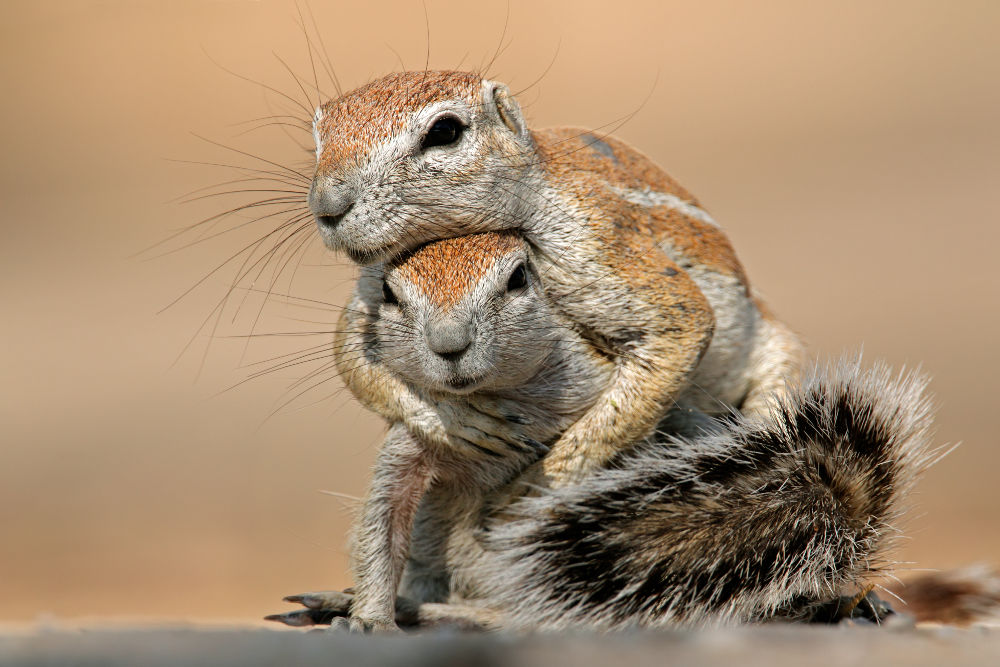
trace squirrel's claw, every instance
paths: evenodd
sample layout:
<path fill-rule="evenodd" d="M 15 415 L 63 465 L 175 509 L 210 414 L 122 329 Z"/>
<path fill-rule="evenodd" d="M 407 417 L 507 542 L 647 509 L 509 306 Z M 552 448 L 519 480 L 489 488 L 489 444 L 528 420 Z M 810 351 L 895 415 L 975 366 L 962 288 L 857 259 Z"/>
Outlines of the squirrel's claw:
<path fill-rule="evenodd" d="M 317 625 L 329 625 L 337 618 L 342 618 L 329 611 L 321 611 L 309 609 L 298 610 L 265 616 L 264 620 L 279 622 L 292 627 L 307 627 Z"/>
<path fill-rule="evenodd" d="M 842 596 L 823 605 L 814 613 L 811 622 L 818 623 L 836 624 L 845 621 L 865 621 L 880 625 L 889 617 L 896 614 L 892 607 L 873 592 L 873 587 L 869 587 L 853 596 Z"/>
<path fill-rule="evenodd" d="M 265 616 L 264 620 L 279 622 L 294 627 L 302 627 L 316 625 L 330 625 L 335 623 L 337 619 L 348 615 L 353 596 L 351 589 L 343 591 L 326 591 L 310 592 L 288 596 L 282 599 L 286 602 L 301 604 L 306 608 L 298 610 Z"/>
<path fill-rule="evenodd" d="M 880 624 L 890 616 L 897 614 L 890 604 L 880 598 L 872 591 L 868 591 L 859 599 L 850 613 L 849 617 L 854 619 L 861 618 Z"/>
<path fill-rule="evenodd" d="M 344 591 L 327 591 L 309 592 L 287 596 L 282 599 L 286 602 L 301 604 L 309 609 L 333 611 L 346 614 L 353 597 L 353 591 L 349 589 Z"/>

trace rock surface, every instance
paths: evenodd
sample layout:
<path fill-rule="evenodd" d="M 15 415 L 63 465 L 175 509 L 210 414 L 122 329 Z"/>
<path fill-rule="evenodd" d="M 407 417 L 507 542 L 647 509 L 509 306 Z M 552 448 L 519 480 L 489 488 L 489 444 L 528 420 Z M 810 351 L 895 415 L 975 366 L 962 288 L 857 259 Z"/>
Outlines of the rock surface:
<path fill-rule="evenodd" d="M 205 665 L 243 667 L 291 665 L 325 665 L 407 667 L 547 667 L 612 665 L 634 667 L 675 664 L 762 666 L 803 665 L 901 664 L 916 665 L 1000 665 L 1000 631 L 992 628 L 957 629 L 936 627 L 906 628 L 767 626 L 689 632 L 649 633 L 610 636 L 556 635 L 530 637 L 458 635 L 453 633 L 376 637 L 314 632 L 282 631 L 250 628 L 218 629 L 178 628 L 33 631 L 0 635 L 0 664 L 26 666 L 72 665 L 86 667 Z"/>

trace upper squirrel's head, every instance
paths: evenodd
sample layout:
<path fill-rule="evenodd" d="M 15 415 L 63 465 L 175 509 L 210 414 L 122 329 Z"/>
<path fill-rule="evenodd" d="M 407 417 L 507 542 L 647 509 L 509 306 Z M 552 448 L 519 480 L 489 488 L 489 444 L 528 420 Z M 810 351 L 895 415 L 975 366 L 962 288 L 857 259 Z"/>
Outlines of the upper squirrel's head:
<path fill-rule="evenodd" d="M 556 324 L 531 260 L 529 244 L 515 232 L 477 234 L 430 243 L 383 267 L 366 267 L 358 288 L 374 320 L 372 330 L 378 355 L 391 372 L 415 384 L 433 390 L 460 394 L 519 386 L 537 374 L 556 343 Z"/>
<path fill-rule="evenodd" d="M 391 73 L 318 108 L 313 123 L 317 162 L 308 200 L 325 244 L 361 263 L 390 259 L 427 241 L 479 232 L 519 227 L 515 203 L 523 200 L 521 177 L 536 162 L 532 158 L 534 144 L 519 107 L 506 86 L 473 73 L 445 71 Z"/>

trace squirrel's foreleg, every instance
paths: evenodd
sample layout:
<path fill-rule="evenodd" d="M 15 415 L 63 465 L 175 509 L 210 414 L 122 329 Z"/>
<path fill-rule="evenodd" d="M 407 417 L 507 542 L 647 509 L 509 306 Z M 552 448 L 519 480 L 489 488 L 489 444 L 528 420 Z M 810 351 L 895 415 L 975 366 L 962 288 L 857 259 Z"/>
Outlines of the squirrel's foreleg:
<path fill-rule="evenodd" d="M 413 522 L 417 507 L 432 479 L 432 469 L 424 448 L 403 426 L 395 425 L 391 429 L 377 459 L 374 476 L 355 534 L 355 543 L 352 552 L 355 586 L 355 595 L 350 612 L 352 628 L 367 630 L 387 630 L 395 628 L 396 595 L 408 553 Z"/>

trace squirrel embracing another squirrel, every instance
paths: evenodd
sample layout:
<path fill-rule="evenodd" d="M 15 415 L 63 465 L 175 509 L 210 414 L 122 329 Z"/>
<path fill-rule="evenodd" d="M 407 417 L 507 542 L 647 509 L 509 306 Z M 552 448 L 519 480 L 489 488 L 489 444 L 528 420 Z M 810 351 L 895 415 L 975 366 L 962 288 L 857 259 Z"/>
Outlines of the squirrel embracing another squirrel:
<path fill-rule="evenodd" d="M 505 85 L 465 72 L 411 72 L 388 75 L 319 108 L 313 121 L 318 163 L 308 198 L 325 244 L 364 264 L 387 260 L 429 241 L 484 231 L 519 230 L 532 246 L 547 297 L 579 333 L 614 362 L 614 376 L 590 409 L 561 434 L 542 464 L 555 485 L 603 465 L 628 445 L 647 436 L 684 388 L 700 387 L 693 406 L 713 415 L 737 407 L 746 414 L 760 414 L 798 369 L 802 348 L 794 336 L 755 301 L 742 268 L 726 236 L 694 198 L 644 155 L 619 141 L 572 129 L 529 131 L 518 106 Z M 406 414 L 382 413 L 393 421 L 405 421 Z"/>
<path fill-rule="evenodd" d="M 829 613 L 828 602 L 861 587 L 848 612 L 865 596 L 863 585 L 879 561 L 900 496 L 927 460 L 928 410 L 920 382 L 848 365 L 801 380 L 801 344 L 756 298 L 726 236 L 695 199 L 642 154 L 618 140 L 572 129 L 530 131 L 506 86 L 466 72 L 410 72 L 386 76 L 319 108 L 314 119 L 317 165 L 308 200 L 325 243 L 365 266 L 334 343 L 338 368 L 355 397 L 391 424 L 356 531 L 354 590 L 293 596 L 308 609 L 273 617 L 294 624 L 335 620 L 359 631 L 448 622 L 484 628 L 647 627 L 718 620 L 811 619 Z"/>
<path fill-rule="evenodd" d="M 861 587 L 877 565 L 898 501 L 926 458 L 928 408 L 916 379 L 891 380 L 884 369 L 864 373 L 848 365 L 788 392 L 766 417 L 715 420 L 685 405 L 685 391 L 654 434 L 580 479 L 553 487 L 544 465 L 549 443 L 591 407 L 614 376 L 615 364 L 588 344 L 547 300 L 529 244 L 515 232 L 477 234 L 432 243 L 385 265 L 365 267 L 342 321 L 334 351 L 350 388 L 367 406 L 384 413 L 426 404 L 475 434 L 445 442 L 424 425 L 434 418 L 418 413 L 390 427 L 356 531 L 353 555 L 356 582 L 353 591 L 313 593 L 289 598 L 307 604 L 307 610 L 271 617 L 293 625 L 344 620 L 356 630 L 448 624 L 464 627 L 542 629 L 651 627 L 726 620 L 815 619 L 830 613 L 828 602 Z M 491 429 L 504 418 L 520 426 L 520 439 Z M 391 383 L 365 384 L 369 366 L 380 367 Z M 485 421 L 483 409 L 503 410 Z"/>

